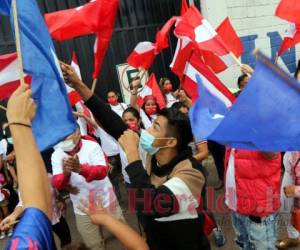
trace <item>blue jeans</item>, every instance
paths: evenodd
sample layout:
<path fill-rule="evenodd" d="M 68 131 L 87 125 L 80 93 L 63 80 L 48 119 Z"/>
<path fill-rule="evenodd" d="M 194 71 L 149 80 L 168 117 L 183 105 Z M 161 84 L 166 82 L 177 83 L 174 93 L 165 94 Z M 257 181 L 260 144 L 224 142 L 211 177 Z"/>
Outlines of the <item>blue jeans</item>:
<path fill-rule="evenodd" d="M 253 221 L 247 216 L 239 214 L 233 211 L 231 215 L 232 217 L 232 222 L 236 235 L 236 242 L 239 246 L 241 250 L 276 250 L 275 244 L 277 237 L 277 214 L 273 214 L 269 216 L 265 217 L 261 217 L 261 222 L 259 223 Z"/>

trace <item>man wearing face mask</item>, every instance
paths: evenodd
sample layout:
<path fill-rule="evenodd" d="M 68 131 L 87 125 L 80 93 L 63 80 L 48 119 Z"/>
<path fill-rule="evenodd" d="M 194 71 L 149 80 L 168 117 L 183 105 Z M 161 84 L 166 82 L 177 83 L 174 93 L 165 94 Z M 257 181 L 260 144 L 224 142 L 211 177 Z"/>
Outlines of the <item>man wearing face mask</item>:
<path fill-rule="evenodd" d="M 109 91 L 107 94 L 107 100 L 112 110 L 116 113 L 121 117 L 122 117 L 124 111 L 128 108 L 127 104 L 123 103 L 119 103 L 118 100 L 119 96 L 118 95 L 115 91 Z"/>
<path fill-rule="evenodd" d="M 184 115 L 170 109 L 162 111 L 151 127 L 147 130 L 142 131 L 140 139 L 136 133 L 130 130 L 104 102 L 91 92 L 68 65 L 61 65 L 67 82 L 71 82 L 75 88 L 81 95 L 96 118 L 107 132 L 119 141 L 125 152 L 128 160 L 128 165 L 126 169 L 132 185 L 138 191 L 130 194 L 136 203 L 138 211 L 142 213 L 147 242 L 150 248 L 154 250 L 164 250 L 168 249 L 177 250 L 187 249 L 191 250 L 210 249 L 209 243 L 203 232 L 203 216 L 199 212 L 201 192 L 205 182 L 204 176 L 200 170 L 197 161 L 193 159 L 191 152 L 188 148 L 188 144 L 193 138 L 188 118 Z M 148 154 L 145 169 L 139 157 L 138 148 L 139 144 Z"/>
<path fill-rule="evenodd" d="M 69 135 L 66 139 L 55 146 L 55 150 L 51 157 L 53 174 L 52 185 L 59 190 L 68 189 L 68 188 L 77 189 L 77 192 L 70 193 L 70 197 L 72 202 L 75 215 L 77 228 L 82 237 L 85 244 L 89 249 L 94 250 L 105 249 L 104 242 L 99 230 L 99 226 L 93 225 L 88 215 L 84 214 L 78 207 L 80 204 L 80 199 L 85 199 L 91 195 L 98 194 L 102 198 L 96 202 L 101 202 L 103 207 L 110 210 L 114 216 L 118 219 L 124 220 L 122 214 L 121 210 L 116 200 L 115 194 L 111 183 L 107 176 L 108 164 L 105 156 L 100 146 L 94 141 L 82 139 L 78 128 L 73 134 Z"/>

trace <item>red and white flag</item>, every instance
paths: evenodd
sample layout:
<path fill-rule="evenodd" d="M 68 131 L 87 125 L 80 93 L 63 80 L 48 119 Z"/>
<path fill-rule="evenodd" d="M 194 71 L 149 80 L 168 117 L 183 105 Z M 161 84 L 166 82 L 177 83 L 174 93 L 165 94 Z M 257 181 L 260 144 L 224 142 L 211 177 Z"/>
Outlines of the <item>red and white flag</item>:
<path fill-rule="evenodd" d="M 299 16 L 300 10 L 300 1 L 296 0 L 281 0 L 281 2 L 279 3 L 275 13 L 275 15 L 291 23 L 298 24 L 300 24 L 300 14 Z"/>
<path fill-rule="evenodd" d="M 18 63 L 17 54 L 15 53 L 10 53 L 12 54 L 1 55 L 0 58 L 0 100 L 4 100 L 9 98 L 14 91 L 18 88 L 20 84 L 18 72 Z M 26 83 L 30 84 L 31 82 L 31 77 L 25 74 L 24 76 L 25 80 Z"/>
<path fill-rule="evenodd" d="M 296 25 L 292 23 L 290 23 L 289 27 L 286 31 L 284 37 L 284 38 L 278 51 L 278 56 L 281 56 L 281 54 L 290 48 L 293 47 L 300 42 L 300 24 L 299 27 L 296 27 Z"/>
<path fill-rule="evenodd" d="M 75 52 L 72 53 L 72 58 L 71 65 L 74 69 L 76 73 L 79 77 L 81 79 L 82 79 L 81 74 L 81 73 L 77 57 Z"/>
<path fill-rule="evenodd" d="M 138 43 L 134 50 L 129 56 L 127 59 L 128 64 L 133 67 L 136 68 L 140 68 L 140 67 L 146 70 L 150 68 L 152 65 L 155 59 L 156 55 L 157 55 L 162 52 L 162 50 L 169 47 L 169 38 L 168 36 L 171 29 L 173 25 L 176 21 L 178 17 L 172 17 L 167 21 L 161 29 L 161 30 L 157 32 L 156 37 L 156 42 L 154 43 L 147 41 L 142 42 Z"/>
<path fill-rule="evenodd" d="M 219 56 L 225 56 L 230 54 L 230 50 L 225 43 L 222 38 L 214 29 L 209 23 L 208 21 L 203 18 L 201 14 L 195 6 L 191 6 L 183 16 L 179 20 L 176 25 L 174 32 L 177 37 L 186 37 L 190 39 L 195 44 L 195 48 L 202 50 L 210 51 Z"/>
<path fill-rule="evenodd" d="M 141 42 L 136 46 L 134 50 L 129 56 L 127 59 L 128 64 L 133 67 L 137 68 L 141 67 L 146 70 L 150 68 L 152 65 L 155 59 L 156 55 L 156 47 L 153 43 L 145 41 L 146 42 Z"/>
<path fill-rule="evenodd" d="M 299 16 L 300 8 L 300 1 L 294 0 L 281 0 L 276 10 L 275 15 L 282 19 L 286 20 L 290 23 L 288 28 L 285 33 L 284 38 L 278 52 L 278 56 L 280 56 L 283 52 L 299 43 L 300 41 L 300 14 Z"/>
<path fill-rule="evenodd" d="M 155 97 L 160 109 L 162 109 L 166 107 L 166 102 L 164 97 L 158 84 L 154 73 L 152 73 L 149 78 L 147 82 L 142 91 L 138 94 L 137 99 L 137 104 L 141 107 L 143 106 L 145 97 L 151 95 Z"/>
<path fill-rule="evenodd" d="M 60 41 L 90 34 L 96 34 L 97 37 L 95 45 L 95 63 L 93 77 L 94 79 L 98 78 L 104 58 L 110 42 L 112 35 L 119 4 L 119 0 L 91 0 L 90 2 L 84 5 L 71 9 L 59 11 L 45 15 L 45 19 L 49 29 L 49 32 L 54 39 Z"/>
<path fill-rule="evenodd" d="M 182 0 L 181 11 L 181 17 L 184 13 L 185 14 L 189 7 L 186 0 Z"/>
<path fill-rule="evenodd" d="M 242 55 L 244 51 L 242 42 L 241 41 L 234 29 L 228 17 L 218 26 L 216 30 L 217 34 L 224 40 L 222 41 L 226 41 L 227 46 L 232 53 L 238 58 Z M 232 56 L 229 54 L 222 56 L 218 56 L 213 53 L 213 52 L 205 50 L 204 49 L 201 53 L 204 61 L 206 65 L 208 65 L 215 73 L 219 73 L 225 70 L 236 63 Z"/>

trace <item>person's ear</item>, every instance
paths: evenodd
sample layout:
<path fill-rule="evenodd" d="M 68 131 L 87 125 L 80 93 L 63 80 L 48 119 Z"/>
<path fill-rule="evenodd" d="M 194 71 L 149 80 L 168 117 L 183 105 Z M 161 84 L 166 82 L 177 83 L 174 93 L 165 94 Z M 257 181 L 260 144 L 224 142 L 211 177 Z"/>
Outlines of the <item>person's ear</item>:
<path fill-rule="evenodd" d="M 178 143 L 177 139 L 174 137 L 172 138 L 171 138 L 168 140 L 167 141 L 166 146 L 169 147 L 176 147 Z"/>

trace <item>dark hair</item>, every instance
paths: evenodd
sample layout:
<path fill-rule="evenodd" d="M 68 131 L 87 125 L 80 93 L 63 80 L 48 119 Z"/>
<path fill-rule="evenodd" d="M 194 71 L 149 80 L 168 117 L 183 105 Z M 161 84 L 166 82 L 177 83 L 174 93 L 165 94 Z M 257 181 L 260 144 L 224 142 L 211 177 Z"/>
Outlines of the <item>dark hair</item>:
<path fill-rule="evenodd" d="M 108 93 L 112 92 L 116 95 L 119 96 L 119 93 L 117 91 L 113 90 L 109 90 L 107 93 L 108 96 Z"/>
<path fill-rule="evenodd" d="M 244 75 L 239 76 L 237 84 L 240 89 L 241 83 L 241 82 L 245 80 L 248 76 L 247 74 L 242 74 Z"/>
<path fill-rule="evenodd" d="M 136 118 L 139 120 L 141 119 L 139 112 L 134 108 L 132 107 L 128 107 L 130 108 L 125 109 L 122 115 L 123 117 L 125 113 L 130 113 Z"/>
<path fill-rule="evenodd" d="M 297 78 L 297 76 L 300 71 L 300 61 L 299 59 L 296 70 L 294 74 L 294 77 Z"/>
<path fill-rule="evenodd" d="M 173 109 L 177 111 L 178 112 L 180 112 L 180 109 L 183 108 L 187 108 L 187 107 L 184 103 L 180 102 L 176 102 L 170 107 Z"/>
<path fill-rule="evenodd" d="M 174 108 L 170 108 L 161 110 L 159 115 L 165 117 L 168 121 L 168 132 L 167 136 L 171 136 L 176 138 L 177 140 L 177 148 L 178 152 L 179 152 L 188 148 L 188 144 L 192 141 L 193 141 L 193 136 L 191 127 L 190 122 L 188 116 L 180 112 Z"/>

